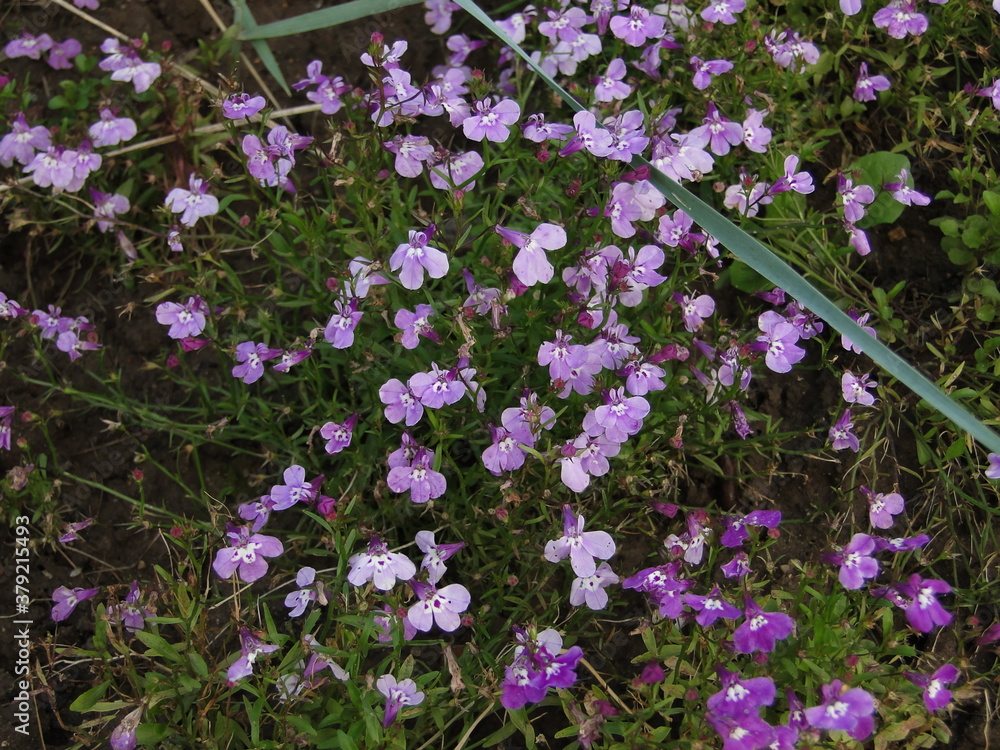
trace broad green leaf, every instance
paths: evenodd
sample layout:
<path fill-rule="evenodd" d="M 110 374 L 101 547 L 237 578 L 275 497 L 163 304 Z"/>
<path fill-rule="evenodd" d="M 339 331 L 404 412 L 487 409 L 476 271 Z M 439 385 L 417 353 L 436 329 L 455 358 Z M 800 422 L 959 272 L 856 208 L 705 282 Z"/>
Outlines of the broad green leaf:
<path fill-rule="evenodd" d="M 293 35 L 338 25 L 369 16 L 394 11 L 406 6 L 417 4 L 423 0 L 355 0 L 335 6 L 307 13 L 287 19 L 257 26 L 253 28 L 245 27 L 239 38 L 245 40 L 265 39 Z"/>
<path fill-rule="evenodd" d="M 647 167 L 650 171 L 650 180 L 672 204 L 682 209 L 702 228 L 714 236 L 723 246 L 821 318 L 840 334 L 845 335 L 876 363 L 942 414 L 993 452 L 1000 453 L 1000 436 L 980 422 L 966 409 L 952 400 L 912 366 L 869 334 L 787 263 L 712 207 L 655 168 L 648 160 L 637 156 L 631 163 L 634 168 Z M 578 112 L 585 109 L 543 70 L 471 0 L 455 0 L 459 5 L 487 27 L 498 38 L 520 55 L 539 77 L 573 109 Z"/>

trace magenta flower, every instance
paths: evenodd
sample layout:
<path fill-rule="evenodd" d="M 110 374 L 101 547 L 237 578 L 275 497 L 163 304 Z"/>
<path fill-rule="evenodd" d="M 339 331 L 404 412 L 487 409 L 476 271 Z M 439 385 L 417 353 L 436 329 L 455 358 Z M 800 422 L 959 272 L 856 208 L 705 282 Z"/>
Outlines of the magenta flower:
<path fill-rule="evenodd" d="M 350 416 L 342 423 L 327 422 L 321 427 L 320 432 L 321 437 L 327 441 L 325 448 L 326 452 L 330 455 L 335 455 L 351 445 L 353 429 L 359 417 L 356 412 Z"/>
<path fill-rule="evenodd" d="M 88 589 L 78 587 L 71 589 L 61 585 L 52 593 L 52 599 L 55 603 L 51 610 L 51 616 L 54 621 L 60 622 L 66 620 L 72 613 L 80 602 L 93 597 L 100 591 L 99 587 Z"/>
<path fill-rule="evenodd" d="M 720 566 L 720 569 L 726 578 L 741 578 L 745 576 L 750 572 L 749 559 L 746 552 L 738 551 L 729 562 Z"/>
<path fill-rule="evenodd" d="M 356 586 L 365 586 L 370 580 L 379 591 L 390 591 L 398 580 L 409 580 L 416 574 L 416 566 L 402 554 L 389 551 L 387 545 L 377 536 L 372 536 L 366 552 L 354 554 L 348 561 L 350 568 L 347 577 L 348 582 Z"/>
<path fill-rule="evenodd" d="M 548 562 L 558 562 L 569 556 L 574 573 L 579 577 L 586 577 L 594 575 L 598 569 L 594 559 L 608 560 L 615 554 L 615 544 L 609 533 L 602 531 L 583 532 L 585 521 L 582 515 L 574 516 L 571 505 L 563 505 L 564 535 L 558 539 L 547 542 L 544 555 Z"/>
<path fill-rule="evenodd" d="M 897 585 L 898 591 L 910 599 L 904 606 L 907 620 L 914 629 L 923 633 L 931 632 L 935 627 L 942 627 L 951 622 L 952 616 L 937 600 L 938 595 L 950 593 L 951 587 L 944 581 L 933 579 L 924 579 L 917 574 L 913 574 L 907 583 Z"/>
<path fill-rule="evenodd" d="M 728 602 L 722 597 L 719 587 L 715 586 L 708 596 L 685 593 L 682 602 L 698 613 L 695 618 L 696 622 L 703 627 L 709 627 L 719 619 L 738 619 L 742 614 L 741 610 Z"/>
<path fill-rule="evenodd" d="M 408 385 L 404 384 L 396 378 L 392 378 L 379 388 L 379 398 L 385 406 L 385 417 L 390 423 L 397 424 L 405 419 L 406 426 L 411 426 L 417 423 L 423 414 L 424 407 Z"/>
<path fill-rule="evenodd" d="M 940 667 L 930 676 L 908 672 L 904 673 L 907 678 L 919 687 L 923 688 L 923 700 L 928 711 L 932 712 L 945 707 L 950 703 L 953 694 L 944 686 L 956 681 L 961 676 L 958 668 L 950 664 L 945 664 Z"/>
<path fill-rule="evenodd" d="M 264 344 L 257 344 L 251 341 L 239 344 L 236 348 L 236 359 L 238 364 L 233 367 L 231 373 L 233 377 L 240 378 L 247 384 L 251 384 L 260 379 L 264 372 L 263 362 L 281 355 L 281 349 L 270 349 Z"/>
<path fill-rule="evenodd" d="M 744 541 L 749 538 L 749 533 L 745 527 L 750 526 L 759 526 L 770 529 L 776 528 L 781 520 L 781 512 L 759 510 L 752 512 L 741 518 L 730 517 L 726 519 L 726 528 L 720 540 L 722 545 L 729 548 L 741 547 Z"/>
<path fill-rule="evenodd" d="M 515 650 L 514 660 L 506 669 L 502 687 L 501 704 L 509 710 L 520 708 L 527 704 L 541 701 L 549 688 L 564 689 L 570 687 L 576 680 L 575 668 L 583 656 L 582 649 L 575 645 L 562 654 L 562 637 L 552 629 L 544 630 L 532 638 L 523 630 L 515 625 L 514 630 L 520 644 Z"/>
<path fill-rule="evenodd" d="M 854 99 L 859 102 L 872 101 L 876 100 L 875 91 L 886 91 L 890 86 L 890 82 L 887 77 L 880 75 L 868 76 L 868 70 L 867 63 L 861 62 L 853 95 Z"/>
<path fill-rule="evenodd" d="M 477 141 L 488 140 L 494 142 L 504 142 L 509 138 L 511 126 L 515 125 L 521 114 L 519 105 L 512 99 L 502 99 L 494 105 L 490 96 L 475 102 L 473 106 L 473 113 L 463 121 L 462 125 L 465 136 L 471 140 Z"/>
<path fill-rule="evenodd" d="M 92 518 L 87 518 L 80 521 L 67 523 L 62 528 L 63 534 L 57 539 L 61 543 L 69 543 L 79 540 L 78 532 L 93 525 L 96 520 Z M 10 415 L 14 407 L 0 407 L 0 429 L 2 429 L 2 423 L 5 421 L 9 423 Z M 2 433 L 0 433 L 0 446 L 3 446 L 3 440 Z M 9 451 L 9 443 L 5 448 Z"/>
<path fill-rule="evenodd" d="M 736 652 L 748 654 L 758 651 L 766 653 L 773 650 L 777 641 L 788 637 L 794 629 L 794 620 L 786 614 L 779 612 L 764 612 L 752 597 L 747 596 L 745 600 L 745 621 L 733 632 L 733 644 Z"/>
<path fill-rule="evenodd" d="M 156 313 L 157 323 L 170 326 L 168 336 L 174 339 L 182 339 L 186 337 L 195 337 L 201 334 L 205 328 L 208 305 L 197 295 L 188 298 L 184 305 L 174 302 L 164 302 L 157 306 Z"/>
<path fill-rule="evenodd" d="M 261 578 L 267 573 L 268 565 L 266 558 L 280 556 L 284 551 L 282 543 L 274 537 L 258 534 L 251 534 L 247 527 L 228 524 L 226 534 L 232 547 L 218 550 L 212 567 L 220 578 L 229 578 L 237 569 L 240 578 L 247 583 L 251 583 Z"/>
<path fill-rule="evenodd" d="M 451 584 L 439 589 L 432 584 L 411 580 L 410 585 L 419 600 L 416 604 L 410 607 L 406 616 L 409 621 L 418 631 L 428 632 L 435 623 L 445 632 L 454 632 L 461 624 L 461 614 L 467 610 L 471 601 L 471 597 L 467 589 L 459 584 Z"/>
<path fill-rule="evenodd" d="M 266 105 L 266 99 L 262 96 L 252 96 L 246 93 L 236 93 L 231 95 L 222 102 L 222 113 L 225 118 L 234 120 L 238 119 L 249 118 L 259 113 Z"/>
<path fill-rule="evenodd" d="M 241 654 L 230 666 L 227 672 L 228 685 L 233 686 L 239 680 L 252 674 L 254 663 L 261 654 L 269 654 L 278 650 L 280 646 L 273 644 L 266 644 L 247 628 L 240 626 L 239 631 Z"/>
<path fill-rule="evenodd" d="M 460 550 L 466 546 L 465 542 L 436 545 L 434 532 L 424 530 L 417 532 L 415 542 L 420 550 L 424 553 L 420 568 L 428 570 L 428 582 L 435 585 L 443 576 L 446 571 L 446 567 L 444 563 Z"/>
<path fill-rule="evenodd" d="M 602 610 L 607 605 L 609 598 L 607 593 L 604 589 L 608 586 L 619 582 L 619 578 L 606 562 L 602 562 L 593 574 L 589 576 L 575 578 L 572 583 L 569 599 L 571 606 L 579 606 L 585 603 L 590 610 Z"/>
<path fill-rule="evenodd" d="M 851 414 L 850 409 L 846 409 L 838 420 L 830 429 L 828 436 L 832 446 L 836 450 L 840 450 L 849 449 L 856 453 L 860 450 L 860 443 L 858 438 L 853 432 L 854 424 L 851 420 Z"/>
<path fill-rule="evenodd" d="M 392 271 L 401 270 L 399 276 L 401 284 L 407 289 L 414 290 L 422 286 L 425 270 L 431 278 L 441 278 L 445 276 L 449 267 L 447 255 L 440 250 L 427 245 L 436 227 L 432 224 L 422 231 L 410 230 L 408 242 L 400 244 L 390 258 L 389 264 Z"/>
<path fill-rule="evenodd" d="M 179 187 L 172 189 L 165 200 L 165 205 L 174 213 L 181 213 L 180 223 L 189 227 L 193 226 L 200 217 L 215 215 L 219 209 L 218 200 L 213 196 L 207 194 L 209 186 L 206 181 L 192 173 L 189 177 L 189 191 Z"/>
<path fill-rule="evenodd" d="M 684 603 L 684 593 L 695 583 L 689 579 L 678 579 L 677 574 L 682 563 L 678 561 L 663 565 L 644 569 L 622 582 L 622 588 L 637 590 L 646 594 L 652 604 L 656 606 L 661 617 L 675 620 L 681 616 Z"/>
<path fill-rule="evenodd" d="M 839 579 L 841 584 L 848 590 L 856 590 L 861 588 L 867 579 L 877 577 L 879 570 L 879 562 L 870 556 L 876 551 L 876 543 L 874 537 L 861 533 L 856 533 L 845 547 L 839 552 L 824 555 L 822 559 L 829 563 L 840 565 Z"/>
<path fill-rule="evenodd" d="M 387 484 L 392 491 L 398 493 L 410 491 L 410 498 L 412 502 L 422 504 L 443 495 L 447 487 L 446 480 L 442 473 L 433 470 L 434 452 L 421 446 L 417 451 L 412 463 L 408 466 L 398 466 L 391 468 L 387 478 Z"/>
<path fill-rule="evenodd" d="M 821 705 L 805 709 L 804 716 L 810 726 L 821 729 L 834 729 L 846 731 L 854 740 L 865 741 L 871 734 L 874 727 L 873 713 L 875 709 L 874 700 L 870 694 L 859 688 L 849 688 L 839 680 L 835 680 L 829 684 L 821 687 L 824 700 Z"/>
<path fill-rule="evenodd" d="M 401 707 L 407 705 L 418 705 L 424 701 L 424 693 L 418 690 L 415 682 L 411 679 L 407 679 L 397 682 L 393 676 L 387 674 L 379 677 L 376 682 L 376 688 L 386 699 L 386 709 L 382 725 L 386 728 L 393 724 Z"/>
<path fill-rule="evenodd" d="M 899 493 L 891 493 L 887 495 L 880 493 L 875 493 L 866 487 L 862 486 L 861 491 L 866 497 L 869 504 L 869 518 L 872 526 L 881 529 L 889 529 L 893 524 L 893 516 L 904 511 L 905 500 Z"/>

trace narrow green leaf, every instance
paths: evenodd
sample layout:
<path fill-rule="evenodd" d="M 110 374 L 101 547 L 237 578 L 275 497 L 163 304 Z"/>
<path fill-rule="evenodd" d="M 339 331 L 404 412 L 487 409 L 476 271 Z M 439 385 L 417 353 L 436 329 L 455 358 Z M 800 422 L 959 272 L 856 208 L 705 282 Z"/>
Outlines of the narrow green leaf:
<path fill-rule="evenodd" d="M 291 95 L 291 90 L 282 73 L 275 57 L 269 46 L 263 38 L 253 37 L 251 43 L 264 66 L 281 87 L 286 94 Z M 229 0 L 234 10 L 234 25 L 241 29 L 237 38 L 243 39 L 250 38 L 244 35 L 254 33 L 259 27 L 244 0 Z"/>
<path fill-rule="evenodd" d="M 69 707 L 71 711 L 82 713 L 92 710 L 94 706 L 103 696 L 110 684 L 110 681 L 106 681 L 86 691 L 76 698 Z"/>
<path fill-rule="evenodd" d="M 176 663 L 181 663 L 183 658 L 173 645 L 157 634 L 140 630 L 135 633 L 136 638 L 148 647 L 151 652 L 169 661 Z"/>
<path fill-rule="evenodd" d="M 337 6 L 298 15 L 294 17 L 253 27 L 245 26 L 239 38 L 245 40 L 254 40 L 288 36 L 338 25 L 365 17 L 394 11 L 406 6 L 417 4 L 423 0 L 354 0 Z"/>
<path fill-rule="evenodd" d="M 786 262 L 709 205 L 658 170 L 645 158 L 635 157 L 632 162 L 634 169 L 644 166 L 650 169 L 650 181 L 671 203 L 680 208 L 738 258 L 745 262 L 853 342 L 878 365 L 924 400 L 932 407 L 993 452 L 1000 453 L 1000 435 L 985 426 L 966 409 L 952 400 L 912 366 L 865 331 Z M 575 111 L 583 111 L 584 107 L 549 76 L 471 0 L 455 0 L 459 5 L 487 27 L 489 31 L 520 55 L 539 77 Z"/>

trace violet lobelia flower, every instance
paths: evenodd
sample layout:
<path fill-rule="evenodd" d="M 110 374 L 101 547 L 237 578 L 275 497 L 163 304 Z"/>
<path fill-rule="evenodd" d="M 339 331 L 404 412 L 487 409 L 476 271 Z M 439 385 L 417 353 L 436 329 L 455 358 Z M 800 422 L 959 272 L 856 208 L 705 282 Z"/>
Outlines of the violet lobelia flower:
<path fill-rule="evenodd" d="M 102 108 L 99 114 L 100 118 L 98 122 L 91 125 L 88 131 L 94 147 L 113 146 L 133 138 L 137 132 L 137 126 L 131 118 L 124 117 L 122 118 L 116 117 L 114 112 L 108 108 Z"/>
<path fill-rule="evenodd" d="M 988 466 L 984 473 L 987 478 L 995 480 L 1000 479 L 1000 454 L 994 453 L 988 453 Z"/>
<path fill-rule="evenodd" d="M 71 589 L 65 586 L 60 586 L 52 593 L 52 599 L 55 603 L 51 610 L 51 616 L 54 621 L 59 622 L 66 620 L 73 612 L 79 603 L 93 597 L 100 591 L 99 587 L 88 589 L 78 587 Z"/>
<path fill-rule="evenodd" d="M 255 634 L 246 627 L 239 627 L 239 634 L 241 651 L 240 655 L 227 670 L 227 681 L 231 687 L 238 681 L 252 674 L 255 661 L 262 654 L 269 654 L 278 650 L 280 646 L 273 644 L 266 644 Z"/>
<path fill-rule="evenodd" d="M 331 316 L 324 330 L 324 339 L 336 349 L 345 349 L 353 345 L 355 337 L 355 330 L 363 314 L 358 308 L 358 297 L 352 297 L 345 303 L 340 299 L 334 300 L 334 307 L 335 311 Z"/>
<path fill-rule="evenodd" d="M 46 151 L 51 147 L 50 132 L 43 126 L 29 126 L 23 114 L 19 111 L 11 124 L 12 130 L 0 139 L 0 165 L 8 167 L 12 166 L 14 161 L 26 166 L 31 163 L 34 158 L 36 151 Z"/>
<path fill-rule="evenodd" d="M 607 440 L 617 443 L 623 443 L 640 430 L 644 419 L 649 413 L 651 407 L 644 396 L 626 396 L 624 387 L 604 391 L 604 404 L 586 414 L 583 421 L 583 429 L 590 437 L 599 437 L 603 435 Z"/>
<path fill-rule="evenodd" d="M 952 621 L 952 615 L 937 601 L 937 596 L 950 593 L 951 589 L 950 585 L 941 580 L 931 579 L 924 579 L 917 574 L 913 574 L 907 583 L 897 584 L 896 589 L 908 598 L 904 606 L 907 620 L 912 627 L 919 632 L 926 633 L 933 631 L 935 627 L 943 627 Z"/>
<path fill-rule="evenodd" d="M 869 519 L 872 526 L 881 529 L 887 529 L 891 527 L 894 521 L 893 516 L 904 511 L 905 499 L 898 493 L 883 494 L 874 492 L 863 485 L 860 490 L 866 497 L 869 504 Z"/>
<path fill-rule="evenodd" d="M 647 9 L 637 5 L 631 5 L 628 16 L 618 15 L 610 17 L 610 29 L 615 37 L 634 47 L 643 46 L 649 39 L 657 39 L 664 34 L 664 20 L 663 16 L 652 13 Z M 736 2 L 743 2 L 743 0 L 732 0 Z"/>
<path fill-rule="evenodd" d="M 112 732 L 109 738 L 109 745 L 112 750 L 134 750 L 137 744 L 136 731 L 145 710 L 144 704 L 126 715 Z M 74 0 L 79 8 L 81 4 L 80 0 Z M 93 8 L 96 8 L 96 0 L 94 0 Z"/>
<path fill-rule="evenodd" d="M 408 380 L 408 386 L 412 393 L 424 407 L 438 409 L 446 405 L 456 404 L 466 394 L 467 386 L 458 375 L 457 368 L 442 370 L 436 363 L 431 362 L 431 372 L 422 372 L 416 373 Z"/>
<path fill-rule="evenodd" d="M 385 406 L 385 418 L 391 423 L 396 424 L 405 420 L 405 424 L 409 427 L 417 423 L 423 415 L 424 407 L 409 386 L 404 384 L 396 378 L 392 378 L 380 387 L 379 394 L 380 400 Z"/>
<path fill-rule="evenodd" d="M 251 384 L 259 380 L 264 373 L 264 361 L 280 356 L 282 352 L 278 349 L 270 349 L 264 343 L 259 344 L 249 341 L 236 346 L 236 359 L 238 364 L 233 367 L 231 373 L 233 377 L 242 379 L 244 383 Z"/>
<path fill-rule="evenodd" d="M 956 681 L 961 676 L 958 668 L 950 664 L 940 666 L 931 676 L 908 672 L 904 672 L 905 676 L 912 682 L 923 689 L 923 700 L 928 711 L 932 712 L 945 707 L 950 703 L 953 694 L 945 686 Z"/>
<path fill-rule="evenodd" d="M 315 581 L 316 572 L 314 568 L 306 566 L 300 569 L 296 575 L 296 584 L 301 588 L 285 596 L 284 605 L 290 609 L 288 617 L 297 617 L 302 615 L 309 604 L 314 601 L 318 601 L 323 588 L 322 584 Z M 324 594 L 322 603 L 326 603 Z"/>
<path fill-rule="evenodd" d="M 761 677 L 742 679 L 738 672 L 731 672 L 719 665 L 716 670 L 719 676 L 722 690 L 709 697 L 706 703 L 708 711 L 717 715 L 724 715 L 738 718 L 747 714 L 755 714 L 760 707 L 771 705 L 777 693 L 773 680 L 768 677 Z"/>
<path fill-rule="evenodd" d="M 326 440 L 325 450 L 327 454 L 332 455 L 339 453 L 351 445 L 353 433 L 353 429 L 359 417 L 356 412 L 350 416 L 342 423 L 338 424 L 331 421 L 327 422 L 321 427 L 320 432 L 321 437 Z"/>
<path fill-rule="evenodd" d="M 462 122 L 463 131 L 466 137 L 475 141 L 481 141 L 485 139 L 494 142 L 505 142 L 510 134 L 510 128 L 516 124 L 521 114 L 520 108 L 516 101 L 509 99 L 503 99 L 494 104 L 489 96 L 474 102 L 472 114 Z"/>
<path fill-rule="evenodd" d="M 856 376 L 848 370 L 844 372 L 841 383 L 844 400 L 848 403 L 856 403 L 865 406 L 870 406 L 874 404 L 875 396 L 867 391 L 877 386 L 876 382 L 870 380 L 870 375 L 866 373 L 860 376 Z"/>
<path fill-rule="evenodd" d="M 540 632 L 533 638 L 521 628 L 515 626 L 514 630 L 520 645 L 516 648 L 513 663 L 506 668 L 502 687 L 501 704 L 509 710 L 520 708 L 527 704 L 541 702 L 550 686 L 561 690 L 570 687 L 576 680 L 575 668 L 583 656 L 582 649 L 575 645 L 562 654 L 562 638 L 555 630 L 549 629 Z"/>
<path fill-rule="evenodd" d="M 262 96 L 252 96 L 246 93 L 235 93 L 226 98 L 222 103 L 222 113 L 225 118 L 234 120 L 252 117 L 260 112 L 266 105 L 266 99 Z"/>
<path fill-rule="evenodd" d="M 608 458 L 618 455 L 622 445 L 612 441 L 603 435 L 592 437 L 584 433 L 562 447 L 562 458 L 557 459 L 561 466 L 561 482 L 574 492 L 581 492 L 589 486 L 591 476 L 603 476 L 609 469 Z"/>
<path fill-rule="evenodd" d="M 376 688 L 386 699 L 386 708 L 382 725 L 386 728 L 394 723 L 401 707 L 406 706 L 418 705 L 424 701 L 424 693 L 418 690 L 415 682 L 411 678 L 398 681 L 391 675 L 387 674 L 379 677 L 376 682 Z"/>
<path fill-rule="evenodd" d="M 912 205 L 923 206 L 928 205 L 930 201 L 929 197 L 915 190 L 908 184 L 910 181 L 908 170 L 901 169 L 894 182 L 884 184 L 883 188 L 891 193 L 894 199 L 900 203 L 907 206 Z"/>
<path fill-rule="evenodd" d="M 505 428 L 490 425 L 492 444 L 483 451 L 482 458 L 485 467 L 495 476 L 501 476 L 504 471 L 513 471 L 524 465 L 526 454 L 519 444 L 533 445 L 532 435 L 524 429 L 511 431 Z"/>
<path fill-rule="evenodd" d="M 421 446 L 417 451 L 412 463 L 408 466 L 399 466 L 391 468 L 386 481 L 391 490 L 398 493 L 409 491 L 411 501 L 420 504 L 425 503 L 442 495 L 446 492 L 447 484 L 444 475 L 433 469 L 434 452 Z"/>
<path fill-rule="evenodd" d="M 745 621 L 733 632 L 733 644 L 736 652 L 750 654 L 758 651 L 766 653 L 773 650 L 777 641 L 788 637 L 794 629 L 794 622 L 789 615 L 779 612 L 765 612 L 751 596 L 745 598 Z"/>
<path fill-rule="evenodd" d="M 207 305 L 200 296 L 195 295 L 188 298 L 187 303 L 165 302 L 158 305 L 156 311 L 156 319 L 160 324 L 169 326 L 168 337 L 175 339 L 182 339 L 186 337 L 196 337 L 204 331 L 208 309 Z"/>
<path fill-rule="evenodd" d="M 856 223 L 864 217 L 866 212 L 864 206 L 871 203 L 875 200 L 875 194 L 873 188 L 864 184 L 855 186 L 853 180 L 842 173 L 838 176 L 838 193 L 842 201 L 845 219 L 852 223 Z"/>
<path fill-rule="evenodd" d="M 377 536 L 372 536 L 367 551 L 353 555 L 348 562 L 350 569 L 347 576 L 348 582 L 356 586 L 363 586 L 370 581 L 379 591 L 390 591 L 398 580 L 409 580 L 416 574 L 416 567 L 406 556 L 390 551 L 385 543 Z"/>
<path fill-rule="evenodd" d="M 130 211 L 130 203 L 127 197 L 119 194 L 108 194 L 89 188 L 90 194 L 95 206 L 93 217 L 97 220 L 97 227 L 102 233 L 113 227 L 116 222 L 115 216 Z"/>
<path fill-rule="evenodd" d="M 625 64 L 621 58 L 616 57 L 609 64 L 605 74 L 597 79 L 594 88 L 594 101 L 601 103 L 609 103 L 614 101 L 626 99 L 631 93 L 632 87 L 623 80 L 627 71 Z"/>
<path fill-rule="evenodd" d="M 845 547 L 837 553 L 826 554 L 821 557 L 825 562 L 840 565 L 839 577 L 840 583 L 848 590 L 860 589 L 864 584 L 866 580 L 876 577 L 879 571 L 879 563 L 871 556 L 876 550 L 875 538 L 862 533 L 856 533 Z"/>
<path fill-rule="evenodd" d="M 849 688 L 839 680 L 834 680 L 829 684 L 822 686 L 823 704 L 805 709 L 804 713 L 806 721 L 814 728 L 831 730 L 835 729 L 845 731 L 855 740 L 864 741 L 871 735 L 874 727 L 874 700 L 870 694 L 859 688 Z"/>
<path fill-rule="evenodd" d="M 472 598 L 467 589 L 460 584 L 451 584 L 439 589 L 433 584 L 420 582 L 414 579 L 409 582 L 419 601 L 408 609 L 407 619 L 418 631 L 427 632 L 436 624 L 445 632 L 454 632 L 461 624 L 461 616 L 468 608 Z"/>
<path fill-rule="evenodd" d="M 436 227 L 432 224 L 422 231 L 410 230 L 408 242 L 399 245 L 390 258 L 389 265 L 391 270 L 400 272 L 399 276 L 400 282 L 406 289 L 415 290 L 422 286 L 425 272 L 432 278 L 442 278 L 447 274 L 449 263 L 446 253 L 427 244 Z"/>
<path fill-rule="evenodd" d="M 585 520 L 583 516 L 574 514 L 571 505 L 563 505 L 564 535 L 558 539 L 549 541 L 546 545 L 544 556 L 550 562 L 558 562 L 569 556 L 574 573 L 579 577 L 586 577 L 594 575 L 598 569 L 594 559 L 607 560 L 614 555 L 616 547 L 613 538 L 605 531 L 584 531 Z"/>
<path fill-rule="evenodd" d="M 282 543 L 274 537 L 253 533 L 247 527 L 228 524 L 226 533 L 231 546 L 217 551 L 213 565 L 213 569 L 220 578 L 229 578 L 235 571 L 239 576 L 245 583 L 251 583 L 261 578 L 267 573 L 268 565 L 266 558 L 280 556 L 284 551 Z"/>
<path fill-rule="evenodd" d="M 439 544 L 435 542 L 434 532 L 423 530 L 418 532 L 415 537 L 415 542 L 424 555 L 420 568 L 428 570 L 428 581 L 434 585 L 441 579 L 446 571 L 445 562 L 460 550 L 466 546 L 466 542 Z"/>
<path fill-rule="evenodd" d="M 854 424 L 851 420 L 851 414 L 850 409 L 846 409 L 837 421 L 830 429 L 828 436 L 832 446 L 836 450 L 840 450 L 849 449 L 856 453 L 860 450 L 860 442 L 857 436 L 853 432 Z"/>
<path fill-rule="evenodd" d="M 119 622 L 131 633 L 144 629 L 145 618 L 154 615 L 153 609 L 139 605 L 142 593 L 137 580 L 132 580 L 128 594 L 123 602 L 108 606 L 106 613 L 109 622 L 115 623 Z"/>
<path fill-rule="evenodd" d="M 693 55 L 689 61 L 689 68 L 694 71 L 693 84 L 697 90 L 705 90 L 711 83 L 712 77 L 727 72 L 733 68 L 733 63 L 723 59 L 704 61 Z"/>
<path fill-rule="evenodd" d="M 728 602 L 722 597 L 719 587 L 717 585 L 708 595 L 704 596 L 687 593 L 683 594 L 683 603 L 698 613 L 695 618 L 696 622 L 703 627 L 709 627 L 719 619 L 738 619 L 742 614 L 741 610 Z"/>
<path fill-rule="evenodd" d="M 209 186 L 206 181 L 192 173 L 189 177 L 189 189 L 175 188 L 170 191 L 165 201 L 165 205 L 174 213 L 181 213 L 180 223 L 189 227 L 193 226 L 199 218 L 216 214 L 219 209 L 218 199 L 207 193 Z"/>
<path fill-rule="evenodd" d="M 867 63 L 861 62 L 854 90 L 853 97 L 857 102 L 875 101 L 875 91 L 884 91 L 890 88 L 890 82 L 887 77 L 880 75 L 869 76 Z"/>
<path fill-rule="evenodd" d="M 519 281 L 528 288 L 538 283 L 548 283 L 554 275 L 554 267 L 547 258 L 546 252 L 564 247 L 567 241 L 566 231 L 561 227 L 550 223 L 542 223 L 535 228 L 530 235 L 515 230 L 511 230 L 497 225 L 494 230 L 506 241 L 519 248 L 513 262 L 513 270 Z"/>
<path fill-rule="evenodd" d="M 597 568 L 594 574 L 584 577 L 577 577 L 572 581 L 569 599 L 571 606 L 578 606 L 585 604 L 591 610 L 601 610 L 607 605 L 609 597 L 605 590 L 606 586 L 619 583 L 619 578 L 606 562 L 602 562 Z"/>
<path fill-rule="evenodd" d="M 395 155 L 394 168 L 399 175 L 412 178 L 421 174 L 423 170 L 423 163 L 432 157 L 434 148 L 426 136 L 408 135 L 406 136 L 397 136 L 392 140 L 383 142 L 382 146 Z"/>
<path fill-rule="evenodd" d="M 622 588 L 635 590 L 645 593 L 651 604 L 657 607 L 660 617 L 676 620 L 682 615 L 684 601 L 684 593 L 695 583 L 691 580 L 677 577 L 681 564 L 680 560 L 660 566 L 643 569 L 622 582 Z"/>
<path fill-rule="evenodd" d="M 283 472 L 283 484 L 272 486 L 270 492 L 274 510 L 285 510 L 301 502 L 308 504 L 313 502 L 318 495 L 324 476 L 319 476 L 310 481 L 306 481 L 305 469 L 299 465 L 292 465 Z"/>
<path fill-rule="evenodd" d="M 798 329 L 785 318 L 775 311 L 766 311 L 758 317 L 758 326 L 762 332 L 753 348 L 765 351 L 765 363 L 770 370 L 780 373 L 786 373 L 790 371 L 793 365 L 805 357 L 805 350 L 795 345 L 800 337 Z"/>

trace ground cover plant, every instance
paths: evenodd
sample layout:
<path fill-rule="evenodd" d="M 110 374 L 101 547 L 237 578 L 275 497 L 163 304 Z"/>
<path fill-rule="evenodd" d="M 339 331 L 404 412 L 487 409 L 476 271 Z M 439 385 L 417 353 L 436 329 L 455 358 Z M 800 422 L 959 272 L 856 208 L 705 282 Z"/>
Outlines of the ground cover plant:
<path fill-rule="evenodd" d="M 8 246 L 0 288 L 2 507 L 11 535 L 10 612 L 33 621 L 23 644 L 12 635 L 11 736 L 25 746 L 110 747 L 874 747 L 986 746 L 996 737 L 997 543 L 996 269 L 1000 208 L 995 189 L 1000 73 L 989 46 L 1000 27 L 1000 8 L 974 2 L 603 2 L 495 5 L 493 32 L 453 2 L 425 2 L 411 15 L 425 26 L 400 35 L 390 12 L 363 20 L 352 66 L 317 57 L 281 65 L 252 4 L 233 2 L 234 28 L 189 50 L 96 27 L 111 3 L 60 0 L 43 9 L 89 29 L 93 44 L 44 31 L 34 3 L 6 7 L 0 155 Z M 736 227 L 765 244 L 867 331 L 907 358 L 969 415 L 980 443 L 865 355 L 866 340 L 840 334 L 720 239 Z M 922 293 L 902 249 L 920 239 L 940 274 L 932 293 Z M 664 178 L 723 213 L 730 225 L 699 226 L 683 193 L 666 200 Z M 578 103 L 573 109 L 509 46 L 515 44 Z M 82 429 L 101 450 L 98 463 L 69 439 Z M 273 76 L 269 85 L 242 50 L 242 36 Z M 59 556 L 65 574 L 42 578 L 39 563 Z"/>

